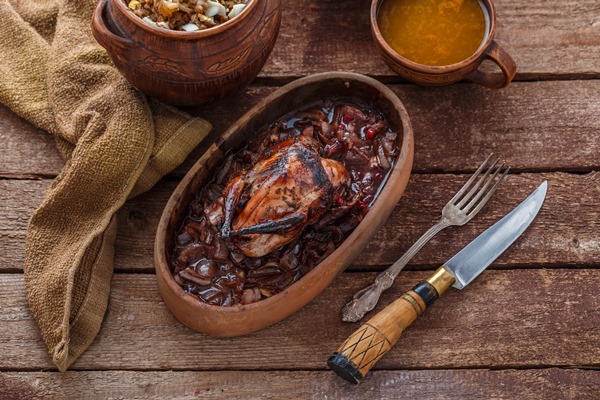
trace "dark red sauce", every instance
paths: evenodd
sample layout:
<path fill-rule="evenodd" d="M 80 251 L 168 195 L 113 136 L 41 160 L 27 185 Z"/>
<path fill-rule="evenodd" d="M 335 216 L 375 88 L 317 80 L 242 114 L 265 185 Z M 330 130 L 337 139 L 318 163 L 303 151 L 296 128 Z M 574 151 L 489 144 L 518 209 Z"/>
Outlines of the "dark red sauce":
<path fill-rule="evenodd" d="M 277 294 L 299 279 L 335 250 L 361 221 L 373 203 L 398 154 L 397 133 L 391 131 L 383 115 L 369 104 L 353 99 L 338 98 L 326 100 L 299 111 L 291 112 L 258 133 L 243 150 L 229 156 L 223 164 L 217 168 L 215 178 L 204 187 L 188 207 L 187 216 L 177 234 L 171 260 L 171 266 L 174 278 L 185 291 L 202 302 L 213 305 L 224 306 L 252 303 Z M 218 223 L 214 226 L 214 204 L 220 199 L 227 184 L 233 177 L 251 169 L 274 145 L 298 135 L 308 136 L 319 142 L 318 152 L 321 157 L 340 161 L 349 173 L 350 183 L 342 195 L 333 197 L 330 205 L 314 222 L 307 226 L 289 243 L 261 257 L 247 257 L 236 246 L 235 238 L 223 237 Z"/>

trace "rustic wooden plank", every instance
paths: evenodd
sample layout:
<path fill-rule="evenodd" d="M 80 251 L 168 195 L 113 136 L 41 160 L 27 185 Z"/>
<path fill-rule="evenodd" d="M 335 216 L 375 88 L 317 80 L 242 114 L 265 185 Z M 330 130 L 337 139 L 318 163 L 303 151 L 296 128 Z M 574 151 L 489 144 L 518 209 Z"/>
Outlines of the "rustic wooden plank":
<path fill-rule="evenodd" d="M 23 266 L 26 236 L 28 222 L 35 209 L 40 203 L 43 197 L 45 191 L 49 186 L 51 181 L 47 180 L 0 180 L 0 248 L 2 248 L 2 252 L 0 252 L 0 271 L 5 272 L 17 272 L 22 271 Z"/>
<path fill-rule="evenodd" d="M 598 48 L 600 44 L 600 24 L 596 0 L 586 0 L 574 2 L 556 1 L 549 6 L 545 1 L 494 0 L 497 13 L 496 39 L 517 60 L 518 70 L 517 79 L 534 79 L 554 77 L 599 77 L 600 67 L 597 61 Z M 342 5 L 338 2 L 316 2 L 309 0 L 301 0 L 291 3 L 285 3 L 280 34 L 273 52 L 260 76 L 275 77 L 288 77 L 341 69 L 375 75 L 396 76 L 387 67 L 379 55 L 371 38 L 369 16 L 371 2 L 366 0 L 346 0 Z"/>
<path fill-rule="evenodd" d="M 461 84 L 440 88 L 421 87 L 414 85 L 392 85 L 393 89 L 405 104 L 411 118 L 415 133 L 415 172 L 453 172 L 474 170 L 486 154 L 493 151 L 507 159 L 515 170 L 538 171 L 551 171 L 562 170 L 587 171 L 600 169 L 600 160 L 597 156 L 600 146 L 600 80 L 587 81 L 529 82 L 516 83 L 503 90 L 487 90 L 471 84 Z M 42 176 L 57 175 L 63 164 L 48 135 L 35 129 L 0 106 L 0 150 L 4 149 L 0 166 L 0 177 Z M 273 87 L 253 86 L 233 98 L 211 105 L 189 110 L 210 120 L 216 126 L 211 138 L 217 137 L 249 108 L 274 90 Z M 200 156 L 211 140 L 207 140 L 203 145 L 199 146 L 175 172 L 175 176 L 182 176 Z"/>
<path fill-rule="evenodd" d="M 551 398 L 574 399 L 594 399 L 600 389 L 600 371 L 550 368 L 537 370 L 436 370 L 414 371 L 375 371 L 359 386 L 352 385 L 342 380 L 329 371 L 219 371 L 215 372 L 173 371 L 97 371 L 85 372 L 75 371 L 62 374 L 51 372 L 0 372 L 0 393 L 10 399 L 80 399 L 84 392 L 86 399 L 126 398 L 131 399 L 162 399 L 166 398 L 189 399 L 279 399 L 285 392 L 285 399 L 382 399 L 416 398 L 437 399 L 463 399 L 467 398 L 504 399 L 528 399 Z"/>
<path fill-rule="evenodd" d="M 594 81 L 573 81 L 516 83 L 503 90 L 487 90 L 472 84 L 458 84 L 451 86 L 434 88 L 408 84 L 390 86 L 403 102 L 411 119 L 415 136 L 415 155 L 413 172 L 441 172 L 474 171 L 484 157 L 492 151 L 508 160 L 515 171 L 549 171 L 562 170 L 585 171 L 600 169 L 600 159 L 597 155 L 600 150 L 600 80 Z M 192 111 L 198 115 L 204 116 L 213 122 L 217 133 L 223 131 L 238 118 L 234 111 L 239 107 L 247 108 L 276 88 L 250 87 L 244 95 L 209 106 L 200 107 Z M 204 151 L 201 145 L 176 172 L 182 175 Z M 218 110 L 227 110 L 222 115 Z"/>
<path fill-rule="evenodd" d="M 600 159 L 596 156 L 600 150 L 600 81 L 564 82 L 534 82 L 519 84 L 501 91 L 489 91 L 473 85 L 462 84 L 455 87 L 431 88 L 409 85 L 393 87 L 405 104 L 413 123 L 415 134 L 415 171 L 475 170 L 484 155 L 492 151 L 507 160 L 513 170 L 542 171 L 562 170 L 585 171 L 600 169 Z"/>
<path fill-rule="evenodd" d="M 524 199 L 546 178 L 549 183 L 549 191 L 543 207 L 535 220 L 525 233 L 494 263 L 494 267 L 526 267 L 545 266 L 568 265 L 574 266 L 595 265 L 600 256 L 600 242 L 598 238 L 600 207 L 595 204 L 600 192 L 600 172 L 585 175 L 565 174 L 561 173 L 509 175 L 484 209 L 468 225 L 446 229 L 434 238 L 411 262 L 414 266 L 438 265 L 446 261 L 488 227 L 505 215 Z M 457 192 L 468 177 L 452 175 L 413 175 L 404 196 L 387 224 L 385 224 L 354 264 L 355 266 L 388 265 L 397 259 L 440 217 L 443 206 Z"/>
<path fill-rule="evenodd" d="M 541 270 L 487 271 L 463 291 L 451 290 L 406 331 L 398 344 L 376 365 L 377 369 L 513 368 L 551 367 L 600 368 L 600 332 L 597 328 L 600 317 L 600 299 L 597 295 L 600 276 L 599 270 Z M 354 292 L 373 280 L 374 274 L 345 273 L 317 299 L 289 318 L 267 329 L 244 337 L 232 338 L 213 338 L 194 332 L 177 322 L 164 305 L 157 291 L 154 276 L 141 274 L 116 274 L 113 278 L 109 309 L 99 335 L 91 346 L 72 367 L 77 370 L 145 370 L 149 369 L 204 370 L 231 370 L 324 369 L 327 358 L 359 325 L 340 322 L 340 310 Z M 0 339 L 2 354 L 0 370 L 53 368 L 28 309 L 21 274 L 0 274 Z M 383 295 L 380 308 L 427 276 L 425 272 L 404 272 L 394 287 Z"/>
<path fill-rule="evenodd" d="M 532 191 L 544 179 L 548 179 L 550 186 L 548 197 L 540 214 L 529 230 L 494 264 L 492 268 L 556 266 L 565 267 L 600 267 L 600 241 L 597 234 L 600 229 L 600 171 L 584 175 L 560 173 L 510 175 L 490 202 L 475 219 L 465 226 L 446 230 L 433 239 L 411 262 L 408 269 L 430 268 L 445 261 L 482 231 L 509 211 Z M 412 176 L 404 196 L 388 222 L 377 234 L 350 269 L 381 269 L 401 256 L 406 249 L 439 218 L 443 206 L 467 179 L 466 175 L 425 174 Z M 160 215 L 177 182 L 173 181 L 162 181 L 152 191 L 126 203 L 118 214 L 119 228 L 116 248 L 115 267 L 117 271 L 153 271 L 153 242 Z M 0 182 L 0 245 L 5 251 L 0 254 L 0 271 L 14 272 L 22 270 L 27 223 L 32 212 L 41 200 L 49 181 L 5 180 Z"/>
<path fill-rule="evenodd" d="M 0 177 L 5 176 L 23 178 L 34 176 L 55 176 L 60 172 L 63 162 L 55 146 L 52 136 L 45 132 L 36 128 L 25 120 L 19 117 L 6 107 L 0 104 Z"/>

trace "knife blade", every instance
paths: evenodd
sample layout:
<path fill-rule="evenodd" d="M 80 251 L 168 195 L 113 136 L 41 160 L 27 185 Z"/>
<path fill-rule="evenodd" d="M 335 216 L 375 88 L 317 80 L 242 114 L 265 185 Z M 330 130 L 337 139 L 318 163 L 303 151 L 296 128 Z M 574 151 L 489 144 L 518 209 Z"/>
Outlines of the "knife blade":
<path fill-rule="evenodd" d="M 328 360 L 328 366 L 341 377 L 353 383 L 359 384 L 374 365 L 399 339 L 403 331 L 424 312 L 426 308 L 430 305 L 451 286 L 461 290 L 476 278 L 521 235 L 536 217 L 544 201 L 547 191 L 547 181 L 545 181 L 513 210 L 481 234 L 436 271 L 431 277 L 415 286 L 364 324 L 347 339 Z"/>
<path fill-rule="evenodd" d="M 541 208 L 547 192 L 547 181 L 544 181 L 530 196 L 508 214 L 481 234 L 458 253 L 444 264 L 444 268 L 453 275 L 456 281 L 452 286 L 461 290 L 480 274 L 484 270 L 514 242 L 525 230 L 531 223 Z"/>

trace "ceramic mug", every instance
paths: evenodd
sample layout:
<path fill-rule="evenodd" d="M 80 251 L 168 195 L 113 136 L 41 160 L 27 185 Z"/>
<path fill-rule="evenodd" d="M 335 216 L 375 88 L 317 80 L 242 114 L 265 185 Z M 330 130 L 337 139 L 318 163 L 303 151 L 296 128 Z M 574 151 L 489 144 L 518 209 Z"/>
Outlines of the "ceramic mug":
<path fill-rule="evenodd" d="M 491 0 L 480 0 L 480 4 L 484 7 L 489 17 L 489 24 L 487 34 L 484 41 L 473 55 L 457 63 L 443 66 L 431 66 L 417 63 L 402 56 L 393 50 L 384 39 L 378 27 L 377 16 L 381 5 L 385 0 L 372 0 L 370 16 L 372 35 L 387 64 L 392 70 L 408 80 L 425 85 L 443 85 L 453 83 L 465 79 L 489 88 L 504 88 L 512 81 L 516 73 L 516 63 L 509 53 L 500 46 L 494 39 L 496 23 L 496 12 Z M 482 62 L 487 59 L 496 63 L 502 71 L 502 75 L 482 71 L 478 69 Z"/>

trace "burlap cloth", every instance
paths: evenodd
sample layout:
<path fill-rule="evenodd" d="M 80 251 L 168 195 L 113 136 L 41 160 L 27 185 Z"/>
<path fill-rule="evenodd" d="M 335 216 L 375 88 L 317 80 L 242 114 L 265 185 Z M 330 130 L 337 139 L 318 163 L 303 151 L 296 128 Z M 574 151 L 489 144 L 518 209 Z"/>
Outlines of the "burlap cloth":
<path fill-rule="evenodd" d="M 106 52 L 95 42 L 90 29 L 91 16 L 98 0 L 0 0 L 0 101 L 22 117 L 55 136 L 57 146 L 65 160 L 64 168 L 48 190 L 43 201 L 30 220 L 27 239 L 24 272 L 29 304 L 54 362 L 62 372 L 66 370 L 91 343 L 98 332 L 107 307 L 112 270 L 116 227 L 115 213 L 129 197 L 147 191 L 165 174 L 177 166 L 212 128 L 208 122 L 146 98 L 127 83 L 113 66 Z"/>

